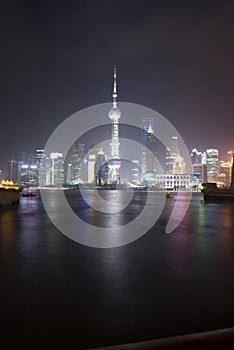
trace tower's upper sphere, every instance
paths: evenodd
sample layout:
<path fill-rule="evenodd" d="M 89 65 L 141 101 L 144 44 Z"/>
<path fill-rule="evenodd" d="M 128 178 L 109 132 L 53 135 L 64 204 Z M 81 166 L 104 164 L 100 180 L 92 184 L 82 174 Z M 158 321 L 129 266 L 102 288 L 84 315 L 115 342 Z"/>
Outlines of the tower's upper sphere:
<path fill-rule="evenodd" d="M 120 118 L 121 117 L 121 113 L 118 107 L 116 106 L 117 107 L 112 107 L 108 114 L 108 115 L 111 120 L 115 120 Z"/>

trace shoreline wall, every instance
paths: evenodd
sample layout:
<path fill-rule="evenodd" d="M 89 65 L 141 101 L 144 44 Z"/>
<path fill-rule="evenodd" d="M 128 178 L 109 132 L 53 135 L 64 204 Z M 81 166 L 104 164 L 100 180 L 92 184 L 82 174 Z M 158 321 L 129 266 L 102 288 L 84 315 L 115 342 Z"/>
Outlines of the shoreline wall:
<path fill-rule="evenodd" d="M 0 189 L 0 205 L 18 204 L 19 202 L 20 192 L 16 190 L 10 189 L 4 190 L 6 189 Z"/>

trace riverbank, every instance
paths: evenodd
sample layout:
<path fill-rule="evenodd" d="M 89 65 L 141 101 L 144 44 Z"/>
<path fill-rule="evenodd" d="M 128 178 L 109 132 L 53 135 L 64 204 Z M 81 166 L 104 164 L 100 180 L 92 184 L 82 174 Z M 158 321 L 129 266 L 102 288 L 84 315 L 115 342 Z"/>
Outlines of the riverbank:
<path fill-rule="evenodd" d="M 19 202 L 20 195 L 20 191 L 15 189 L 8 189 L 0 188 L 0 205 L 18 204 Z"/>

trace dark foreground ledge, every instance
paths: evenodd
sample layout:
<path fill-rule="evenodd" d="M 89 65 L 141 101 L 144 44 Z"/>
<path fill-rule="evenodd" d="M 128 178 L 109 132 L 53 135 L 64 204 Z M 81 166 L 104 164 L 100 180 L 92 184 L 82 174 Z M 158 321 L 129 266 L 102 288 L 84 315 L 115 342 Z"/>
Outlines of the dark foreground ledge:
<path fill-rule="evenodd" d="M 204 350 L 213 349 L 234 349 L 234 327 L 217 330 L 197 333 L 160 339 L 134 343 L 125 344 L 103 347 L 94 349 L 97 350 L 154 350 L 181 349 L 187 349 L 191 350 L 196 349 L 206 349 Z"/>

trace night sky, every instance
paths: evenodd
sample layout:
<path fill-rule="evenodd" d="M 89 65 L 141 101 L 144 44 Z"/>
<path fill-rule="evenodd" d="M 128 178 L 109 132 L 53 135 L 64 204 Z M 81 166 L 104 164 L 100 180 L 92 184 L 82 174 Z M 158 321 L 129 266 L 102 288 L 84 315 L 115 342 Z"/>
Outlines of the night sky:
<path fill-rule="evenodd" d="M 190 151 L 195 146 L 202 150 L 212 147 L 219 148 L 223 157 L 229 149 L 234 147 L 233 128 L 234 94 L 234 2 L 229 0 L 211 1 L 207 0 L 185 1 L 180 0 L 88 1 L 83 0 L 61 1 L 27 1 L 22 0 L 5 2 L 1 5 L 0 18 L 0 39 L 1 44 L 0 65 L 0 113 L 1 117 L 0 146 L 0 168 L 5 169 L 8 158 L 17 150 L 29 153 L 38 146 L 43 146 L 54 129 L 67 117 L 85 107 L 111 101 L 113 64 L 117 64 L 118 74 L 119 101 L 136 103 L 152 108 L 171 121 L 180 133 Z"/>

